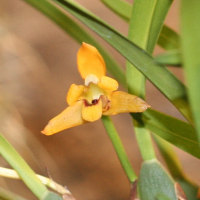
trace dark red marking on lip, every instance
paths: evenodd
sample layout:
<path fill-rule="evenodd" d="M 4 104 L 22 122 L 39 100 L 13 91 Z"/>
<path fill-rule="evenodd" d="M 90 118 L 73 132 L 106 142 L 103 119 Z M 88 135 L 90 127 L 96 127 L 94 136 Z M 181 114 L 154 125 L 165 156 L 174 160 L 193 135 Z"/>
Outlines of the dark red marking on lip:
<path fill-rule="evenodd" d="M 92 99 L 92 105 L 96 105 L 97 104 L 99 100 L 98 99 L 94 99 L 93 101 Z"/>
<path fill-rule="evenodd" d="M 99 100 L 100 99 L 93 99 L 91 104 L 85 99 L 84 98 L 83 102 L 86 107 L 98 104 Z"/>

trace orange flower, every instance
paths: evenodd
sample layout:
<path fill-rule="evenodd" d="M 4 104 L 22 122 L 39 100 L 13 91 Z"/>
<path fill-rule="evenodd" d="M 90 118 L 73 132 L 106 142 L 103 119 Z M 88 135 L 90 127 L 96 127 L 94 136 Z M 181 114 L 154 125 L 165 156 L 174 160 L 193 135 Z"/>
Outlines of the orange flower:
<path fill-rule="evenodd" d="M 78 63 L 78 69 L 81 76 L 85 81 L 85 85 L 80 85 L 72 84 L 68 92 L 67 97 L 67 102 L 69 105 L 64 111 L 50 121 L 42 132 L 43 134 L 47 135 L 51 135 L 58 132 L 68 128 L 83 124 L 87 122 L 92 122 L 98 120 L 103 115 L 114 115 L 119 113 L 130 112 L 142 112 L 146 110 L 150 106 L 144 101 L 138 97 L 121 91 L 116 91 L 118 88 L 118 82 L 110 77 L 105 76 L 106 72 L 106 68 L 104 60 L 96 48 L 84 42 L 79 50 L 77 55 Z"/>

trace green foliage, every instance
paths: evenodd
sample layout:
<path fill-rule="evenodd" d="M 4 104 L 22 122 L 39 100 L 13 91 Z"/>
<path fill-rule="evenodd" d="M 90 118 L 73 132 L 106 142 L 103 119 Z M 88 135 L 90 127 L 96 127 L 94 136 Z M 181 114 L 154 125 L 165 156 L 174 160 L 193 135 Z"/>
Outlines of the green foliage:
<path fill-rule="evenodd" d="M 183 63 L 185 70 L 185 75 L 187 80 L 188 86 L 188 94 L 190 102 L 196 129 L 198 134 L 199 142 L 200 140 L 200 108 L 199 104 L 200 100 L 200 96 L 198 91 L 200 83 L 199 77 L 200 75 L 200 57 L 198 56 L 200 49 L 200 36 L 199 38 L 200 29 L 199 25 L 200 21 L 200 15 L 199 10 L 200 6 L 200 2 L 198 1 L 192 0 L 194 1 L 184 0 L 186 1 L 182 1 L 181 10 L 181 21 L 182 39 L 181 37 L 182 41 L 181 40 L 182 46 L 182 50 L 181 48 L 182 54 Z"/>
<path fill-rule="evenodd" d="M 158 41 L 157 41 L 160 46 L 166 50 L 172 50 L 177 49 L 180 47 L 179 42 L 179 37 L 177 33 L 167 26 L 165 25 L 164 24 L 159 35 Z M 110 0 L 100 0 L 104 3 L 110 8 L 117 14 L 124 19 L 129 22 L 129 21 L 131 17 L 132 5 L 129 3 L 123 0 L 114 0 L 116 1 Z M 152 12 L 156 14 L 154 14 L 154 18 L 151 20 L 156 19 L 157 14 L 165 15 L 161 7 L 162 5 L 165 10 L 169 8 L 167 5 L 168 4 L 173 1 L 167 1 L 160 5 L 155 4 L 155 9 L 156 7 L 157 12 Z M 162 20 L 158 20 L 159 19 L 160 19 L 159 15 L 157 19 L 158 21 L 158 24 L 163 23 Z M 147 6 L 147 4 L 143 4 L 142 6 Z M 153 34 L 151 35 L 154 37 L 155 37 Z M 139 14 L 141 15 L 143 12 Z M 159 32 L 158 30 L 157 35 Z M 160 13 L 158 12 L 161 11 Z M 165 4 L 166 2 L 166 6 Z"/>
<path fill-rule="evenodd" d="M 12 192 L 3 188 L 0 188 L 0 200 L 9 200 L 7 199 L 12 200 L 28 200 L 24 198 L 15 194 Z"/>
<path fill-rule="evenodd" d="M 138 191 L 140 200 L 177 200 L 174 184 L 178 181 L 186 193 L 188 200 L 197 199 L 198 186 L 188 179 L 183 170 L 180 163 L 171 146 L 168 142 L 195 157 L 200 159 L 200 148 L 199 144 L 200 132 L 200 96 L 198 91 L 200 84 L 200 56 L 198 55 L 200 51 L 200 2 L 196 0 L 182 0 L 180 8 L 181 38 L 178 34 L 163 23 L 173 0 L 145 0 L 135 0 L 133 5 L 122 0 L 100 0 L 108 7 L 127 22 L 129 26 L 129 33 L 127 38 L 101 19 L 74 1 L 70 0 L 24 0 L 48 17 L 74 39 L 79 43 L 85 42 L 93 45 L 99 50 L 106 62 L 109 72 L 128 89 L 129 93 L 145 98 L 145 89 L 146 79 L 152 82 L 179 111 L 187 119 L 189 123 L 185 122 L 152 109 L 149 109 L 141 114 L 131 114 L 135 130 L 136 137 L 141 154 L 144 161 L 139 174 Z M 22 180 L 38 199 L 45 200 L 58 200 L 63 199 L 58 195 L 49 191 L 41 182 L 33 171 L 4 137 L 0 134 L 0 153 L 12 168 L 16 170 Z M 130 163 L 118 134 L 114 125 L 109 117 L 103 115 L 102 120 L 106 130 L 123 168 L 131 184 L 138 178 Z M 97 34 L 119 52 L 127 61 L 126 75 L 114 58 L 102 47 L 99 41 L 92 36 L 78 23 L 74 19 L 68 15 L 69 13 Z M 173 74 L 163 65 L 183 66 L 184 71 L 187 82 L 187 87 Z M 156 157 L 152 143 L 152 134 L 171 174 L 171 177 L 159 162 Z M 0 189 L 0 198 L 5 199 L 14 199 L 19 200 L 24 198 Z M 156 44 L 160 45 L 166 51 L 154 58 L 152 54 Z"/>
<path fill-rule="evenodd" d="M 169 51 L 159 55 L 156 58 L 155 56 L 155 60 L 158 64 L 165 65 L 178 66 L 182 65 L 181 55 L 180 50 L 171 50 L 173 51 Z"/>
<path fill-rule="evenodd" d="M 120 53 L 132 64 L 162 92 L 192 124 L 192 118 L 187 98 L 186 89 L 184 85 L 169 71 L 166 67 L 155 64 L 154 60 L 149 54 L 126 38 L 101 20 L 94 16 L 84 9 L 83 9 L 74 2 L 70 1 L 58 0 L 53 0 L 56 2 L 84 23 L 98 34 L 116 49 Z"/>
<path fill-rule="evenodd" d="M 21 178 L 32 191 L 39 199 L 42 199 L 43 195 L 47 192 L 47 189 L 36 176 L 34 172 L 32 170 L 26 163 L 22 158 L 17 152 L 1 134 L 0 136 L 0 153 L 7 161 L 17 172 Z"/>
<path fill-rule="evenodd" d="M 169 199 L 173 200 L 177 200 L 177 198 L 174 189 L 174 182 L 168 174 L 163 168 L 156 160 L 151 160 L 153 161 L 145 161 L 142 165 L 139 178 L 139 190 L 140 198 L 146 200 L 153 200 L 157 198 L 162 194 L 164 196 Z"/>
<path fill-rule="evenodd" d="M 91 44 L 97 48 L 103 56 L 108 67 L 107 67 L 111 74 L 120 82 L 124 85 L 125 85 L 125 78 L 123 75 L 123 71 L 121 68 L 107 51 L 103 48 L 101 44 L 97 41 L 85 30 L 76 22 L 63 12 L 51 3 L 52 2 L 46 1 L 30 0 L 23 0 L 25 1 L 40 11 L 54 22 L 68 34 L 74 38 L 77 42 L 81 44 L 83 41 L 87 43 Z"/>
<path fill-rule="evenodd" d="M 161 113 L 154 110 L 149 109 L 148 112 L 144 113 L 143 117 L 143 121 L 145 124 L 147 129 L 154 133 L 183 150 L 198 158 L 200 158 L 200 148 L 197 139 L 196 133 L 194 128 L 190 125 L 189 124 L 175 118 L 165 115 L 161 114 Z"/>
<path fill-rule="evenodd" d="M 27 186 L 35 195 L 38 199 L 45 200 L 52 200 L 51 195 L 52 197 L 52 195 L 42 183 L 32 170 L 28 165 L 18 153 L 5 138 L 1 135 L 0 136 L 0 153 L 6 160 L 16 171 L 19 175 L 23 181 Z M 56 194 L 54 194 L 54 197 L 58 197 L 56 198 L 59 200 L 59 196 Z"/>

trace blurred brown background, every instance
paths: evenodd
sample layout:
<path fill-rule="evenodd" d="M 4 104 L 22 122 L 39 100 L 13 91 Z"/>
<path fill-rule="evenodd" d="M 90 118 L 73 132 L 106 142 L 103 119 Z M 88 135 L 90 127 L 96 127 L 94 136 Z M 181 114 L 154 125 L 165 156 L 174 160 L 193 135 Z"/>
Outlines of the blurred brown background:
<path fill-rule="evenodd" d="M 45 169 L 47 167 L 52 178 L 60 184 L 68 187 L 69 189 L 78 200 L 123 199 L 128 199 L 129 195 L 129 183 L 118 160 L 108 137 L 100 120 L 96 122 L 69 129 L 48 137 L 41 134 L 40 132 L 51 118 L 55 116 L 67 107 L 65 99 L 69 87 L 72 83 L 83 84 L 77 70 L 76 59 L 76 55 L 80 45 L 67 35 L 56 25 L 36 10 L 22 0 L 0 0 L 0 131 L 12 144 L 20 153 L 32 168 L 39 174 L 48 176 Z M 131 162 L 138 175 L 142 160 L 135 139 L 134 133 L 130 116 L 126 113 L 112 117 L 116 126 Z M 125 35 L 127 35 L 128 27 L 126 23 L 114 14 L 98 0 L 79 0 L 80 3 L 99 16 Z M 154 108 L 174 116 L 182 119 L 180 114 L 176 110 L 149 82 L 147 85 L 147 102 Z M 36 199 L 21 181 L 4 178 L 0 178 L 0 183 L 2 187 L 8 188 L 12 191 L 17 193 L 32 200 Z M 200 176 L 197 172 L 200 165 L 198 161 L 185 153 L 176 149 L 186 171 L 199 183 Z M 178 16 L 179 0 L 173 2 L 173 4 L 166 21 L 169 26 L 178 31 Z M 113 55 L 120 64 L 125 68 L 125 60 L 114 50 L 100 38 L 91 32 Z M 181 69 L 170 69 L 183 81 L 183 77 Z M 0 166 L 10 167 L 2 157 Z M 155 55 L 163 50 L 157 47 L 156 47 Z M 159 160 L 162 160 L 158 153 Z"/>

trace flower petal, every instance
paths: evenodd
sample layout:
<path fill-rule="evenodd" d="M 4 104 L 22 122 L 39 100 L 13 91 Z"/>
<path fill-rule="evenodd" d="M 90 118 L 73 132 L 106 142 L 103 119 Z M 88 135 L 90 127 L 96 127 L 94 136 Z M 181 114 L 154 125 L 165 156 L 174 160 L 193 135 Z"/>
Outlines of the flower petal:
<path fill-rule="evenodd" d="M 104 89 L 109 90 L 113 90 L 111 91 L 117 90 L 119 86 L 117 81 L 116 80 L 106 76 L 102 76 L 99 82 L 98 81 L 98 86 Z"/>
<path fill-rule="evenodd" d="M 78 52 L 77 59 L 78 65 L 78 69 L 81 76 L 84 80 L 89 74 L 93 74 L 99 79 L 106 74 L 106 66 L 103 58 L 96 48 L 91 45 L 87 44 L 88 43 L 83 43 Z"/>
<path fill-rule="evenodd" d="M 115 91 L 117 92 L 113 92 L 111 96 L 110 108 L 107 111 L 103 112 L 103 115 L 114 115 L 120 113 L 131 112 L 135 113 L 139 112 L 143 112 L 149 107 L 150 107 L 145 101 L 138 97 L 127 93 L 125 92 L 119 91 Z"/>
<path fill-rule="evenodd" d="M 84 121 L 81 114 L 82 105 L 82 101 L 79 101 L 74 104 L 68 107 L 61 113 L 57 116 L 51 120 L 49 122 L 45 128 L 42 132 L 43 134 L 47 135 L 51 135 L 61 131 L 65 129 L 80 125 L 86 123 L 85 119 Z"/>
<path fill-rule="evenodd" d="M 80 85 L 72 84 L 69 89 L 67 96 L 67 97 L 66 99 L 68 104 L 71 105 L 76 102 L 83 93 L 83 92 L 86 87 L 82 85 Z"/>
<path fill-rule="evenodd" d="M 91 122 L 98 120 L 100 117 L 101 119 L 102 113 L 102 102 L 101 98 L 99 100 L 95 100 L 98 102 L 97 103 L 93 105 L 88 105 L 86 100 L 83 100 L 82 109 L 82 116 L 84 120 Z"/>

